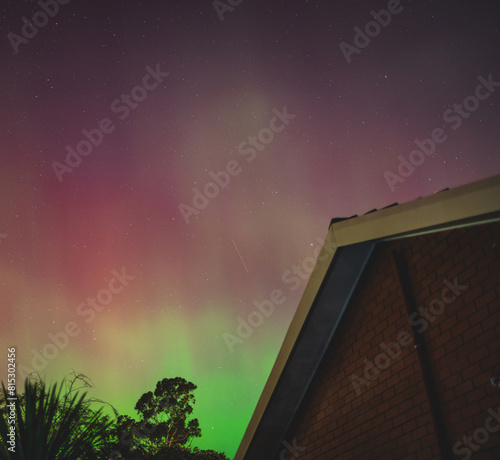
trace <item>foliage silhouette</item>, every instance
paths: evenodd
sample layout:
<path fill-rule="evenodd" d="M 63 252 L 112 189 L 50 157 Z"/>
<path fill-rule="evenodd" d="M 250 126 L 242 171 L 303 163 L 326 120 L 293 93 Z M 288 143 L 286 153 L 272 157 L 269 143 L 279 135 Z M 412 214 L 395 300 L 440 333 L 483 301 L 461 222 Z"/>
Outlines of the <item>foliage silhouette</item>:
<path fill-rule="evenodd" d="M 191 417 L 195 400 L 193 393 L 197 386 L 179 377 L 159 381 L 154 392 L 145 392 L 134 406 L 140 416 L 139 422 L 127 415 L 121 415 L 110 405 L 116 418 L 104 415 L 102 405 L 98 410 L 94 410 L 94 403 L 107 404 L 100 400 L 89 398 L 82 388 L 91 387 L 91 381 L 85 375 L 74 373 L 65 378 L 59 386 L 55 384 L 49 388 L 37 375 L 29 375 L 24 384 L 24 393 L 12 396 L 2 383 L 0 394 L 0 460 L 103 460 L 116 459 L 141 460 L 229 460 L 224 453 L 189 447 L 193 439 L 202 435 L 198 420 Z M 11 396 L 15 398 L 15 450 L 9 443 L 9 405 Z"/>
<path fill-rule="evenodd" d="M 193 439 L 202 435 L 198 419 L 190 418 L 193 412 L 193 406 L 196 402 L 193 392 L 198 388 L 195 384 L 179 377 L 174 378 L 166 378 L 157 382 L 155 390 L 142 394 L 135 406 L 141 420 L 137 421 L 128 416 L 119 416 L 117 423 L 117 437 L 126 448 L 120 450 L 125 456 L 125 451 L 130 452 L 135 458 L 160 460 L 164 459 L 177 460 L 228 460 L 225 454 L 209 450 L 192 449 L 189 447 Z"/>
<path fill-rule="evenodd" d="M 24 394 L 11 395 L 2 383 L 2 390 L 0 397 L 0 458 L 7 460 L 77 460 L 98 459 L 97 452 L 106 445 L 106 436 L 112 423 L 108 417 L 102 414 L 102 408 L 97 411 L 90 409 L 90 403 L 95 401 L 86 398 L 86 392 L 82 393 L 79 388 L 73 388 L 77 381 L 89 382 L 83 375 L 74 374 L 73 380 L 65 379 L 59 387 L 56 383 L 48 389 L 44 381 L 28 376 L 24 383 Z M 15 402 L 15 447 L 9 444 L 9 429 L 7 403 Z M 9 402 L 9 397 L 18 398 Z"/>

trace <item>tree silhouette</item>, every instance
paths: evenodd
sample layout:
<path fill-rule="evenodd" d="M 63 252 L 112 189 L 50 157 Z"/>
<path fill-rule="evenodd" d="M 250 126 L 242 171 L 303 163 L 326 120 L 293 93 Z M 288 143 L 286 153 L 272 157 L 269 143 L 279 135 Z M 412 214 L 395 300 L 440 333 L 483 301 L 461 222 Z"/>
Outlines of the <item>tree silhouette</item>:
<path fill-rule="evenodd" d="M 120 415 L 114 429 L 115 439 L 119 440 L 119 446 L 110 454 L 109 458 L 115 460 L 127 458 L 146 460 L 229 460 L 225 454 L 210 450 L 191 449 L 189 446 L 194 438 L 202 436 L 198 420 L 191 417 L 196 400 L 193 393 L 198 386 L 179 377 L 168 378 L 158 381 L 154 392 L 150 391 L 141 396 L 135 406 L 140 418 L 139 422 L 127 415 Z"/>
<path fill-rule="evenodd" d="M 92 404 L 104 402 L 86 396 L 82 388 L 91 386 L 91 381 L 85 375 L 73 373 L 72 378 L 66 377 L 60 385 L 56 384 L 48 388 L 42 380 L 30 376 L 25 380 L 24 393 L 20 394 L 2 385 L 0 392 L 0 460 L 102 460 L 130 458 L 136 460 L 228 460 L 225 454 L 210 450 L 191 449 L 188 445 L 196 437 L 202 436 L 198 420 L 191 417 L 195 400 L 193 393 L 197 386 L 181 378 L 163 379 L 157 383 L 155 391 L 143 394 L 135 406 L 141 418 L 139 422 L 126 415 L 119 415 L 111 405 L 117 419 L 112 419 L 102 413 L 102 406 L 97 412 Z M 10 438 L 12 418 L 15 426 L 14 441 Z M 16 398 L 13 407 L 8 407 L 12 402 L 9 398 Z"/>
<path fill-rule="evenodd" d="M 192 405 L 196 402 L 193 392 L 198 386 L 179 377 L 169 379 L 167 378 L 157 382 L 155 391 L 144 393 L 134 407 L 138 411 L 141 421 L 131 425 L 132 432 L 139 444 L 145 447 L 147 452 L 154 453 L 161 447 L 184 446 L 195 437 L 200 437 L 201 435 L 198 419 L 194 418 L 188 420 L 193 411 Z"/>

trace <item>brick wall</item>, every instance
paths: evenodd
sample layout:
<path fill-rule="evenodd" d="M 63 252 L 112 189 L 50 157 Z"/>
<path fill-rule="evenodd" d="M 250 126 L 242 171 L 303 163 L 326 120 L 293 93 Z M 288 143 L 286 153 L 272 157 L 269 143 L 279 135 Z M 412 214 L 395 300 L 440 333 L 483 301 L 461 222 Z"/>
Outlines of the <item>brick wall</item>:
<path fill-rule="evenodd" d="M 389 242 L 379 245 L 329 348 L 287 439 L 296 438 L 297 445 L 305 448 L 298 459 L 439 459 L 440 455 L 417 353 L 412 343 L 412 331 L 392 254 L 395 249 L 404 249 L 414 295 L 419 309 L 426 308 L 411 319 L 424 336 L 428 351 L 451 447 L 457 459 L 500 459 L 500 430 L 493 432 L 500 423 L 500 391 L 491 385 L 490 378 L 500 374 L 500 224 L 490 224 Z M 487 409 L 493 409 L 498 415 L 498 421 L 493 420 Z M 464 443 L 464 436 L 470 436 L 472 444 L 468 447 Z M 381 344 L 389 347 L 385 353 Z"/>

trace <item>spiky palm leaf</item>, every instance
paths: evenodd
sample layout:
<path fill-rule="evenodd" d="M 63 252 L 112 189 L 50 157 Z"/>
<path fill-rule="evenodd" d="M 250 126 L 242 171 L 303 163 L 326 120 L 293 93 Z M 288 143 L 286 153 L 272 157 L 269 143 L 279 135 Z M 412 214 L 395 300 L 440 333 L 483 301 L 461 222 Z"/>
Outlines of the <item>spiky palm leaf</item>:
<path fill-rule="evenodd" d="M 9 429 L 8 425 L 4 417 L 0 417 L 0 458 L 7 460 L 78 460 L 85 452 L 95 439 L 95 425 L 102 425 L 101 409 L 88 417 L 88 408 L 85 399 L 86 393 L 79 395 L 77 391 L 73 396 L 61 395 L 63 384 L 58 388 L 56 383 L 48 390 L 43 382 L 36 383 L 25 380 L 24 405 L 16 404 L 16 443 L 15 452 L 9 451 L 7 442 Z M 7 392 L 2 382 L 3 396 L 7 402 Z"/>

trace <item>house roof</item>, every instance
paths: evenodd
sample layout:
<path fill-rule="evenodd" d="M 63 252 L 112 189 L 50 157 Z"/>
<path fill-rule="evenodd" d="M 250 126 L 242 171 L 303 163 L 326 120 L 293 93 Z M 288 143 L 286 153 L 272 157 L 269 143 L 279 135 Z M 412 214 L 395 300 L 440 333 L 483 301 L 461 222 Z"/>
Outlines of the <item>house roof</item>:
<path fill-rule="evenodd" d="M 282 443 L 312 380 L 335 333 L 345 310 L 377 243 L 385 241 L 486 223 L 500 220 L 500 174 L 486 179 L 451 189 L 447 189 L 430 196 L 345 219 L 333 219 L 331 223 L 323 246 L 271 372 L 234 459 L 274 458 L 283 447 Z"/>

